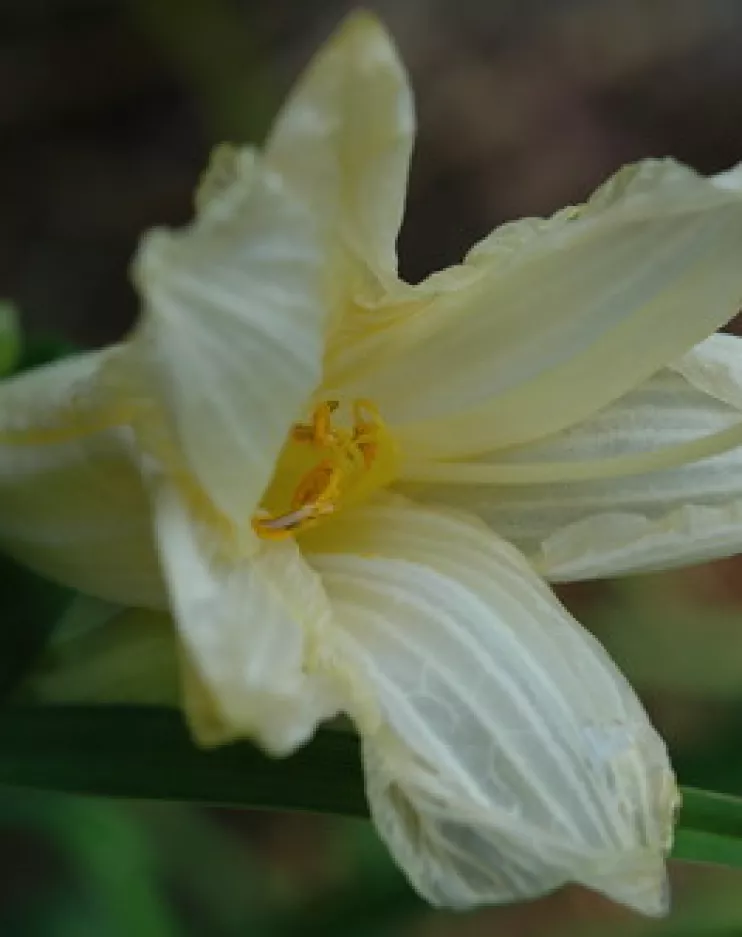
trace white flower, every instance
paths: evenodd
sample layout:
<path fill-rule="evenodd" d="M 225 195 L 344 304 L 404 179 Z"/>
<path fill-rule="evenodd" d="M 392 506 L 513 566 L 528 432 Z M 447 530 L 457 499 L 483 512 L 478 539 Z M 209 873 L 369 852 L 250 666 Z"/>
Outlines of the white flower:
<path fill-rule="evenodd" d="M 338 711 L 351 715 L 362 738 L 370 807 L 379 831 L 417 889 L 435 904 L 458 907 L 527 898 L 576 880 L 651 915 L 667 908 L 664 858 L 670 847 L 677 795 L 665 748 L 627 683 L 595 640 L 566 613 L 540 578 L 572 579 L 690 562 L 735 551 L 742 543 L 742 372 L 737 339 L 711 335 L 737 311 L 742 295 L 742 209 L 737 170 L 710 181 L 671 161 L 650 161 L 622 170 L 581 207 L 504 226 L 475 247 L 462 264 L 411 287 L 397 278 L 394 245 L 402 210 L 414 123 L 407 78 L 385 33 L 373 17 L 353 16 L 311 65 L 280 115 L 263 154 L 223 147 L 199 189 L 196 221 L 183 232 L 156 231 L 145 238 L 134 269 L 144 308 L 138 328 L 124 344 L 7 381 L 0 392 L 0 542 L 46 574 L 107 599 L 172 611 L 182 646 L 185 710 L 196 736 L 208 745 L 246 734 L 275 754 L 288 754 Z"/>

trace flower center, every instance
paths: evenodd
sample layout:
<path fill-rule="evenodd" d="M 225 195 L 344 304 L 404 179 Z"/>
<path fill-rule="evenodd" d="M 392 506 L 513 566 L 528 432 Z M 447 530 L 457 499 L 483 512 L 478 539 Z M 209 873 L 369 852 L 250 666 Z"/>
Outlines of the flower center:
<path fill-rule="evenodd" d="M 390 483 L 396 475 L 397 461 L 396 447 L 375 406 L 368 400 L 356 400 L 352 405 L 352 425 L 348 428 L 334 425 L 333 418 L 339 407 L 339 401 L 327 401 L 315 407 L 310 422 L 295 425 L 279 458 L 274 478 L 252 523 L 254 529 L 261 538 L 272 540 L 286 539 L 313 527 L 343 507 L 364 500 L 379 488 Z"/>

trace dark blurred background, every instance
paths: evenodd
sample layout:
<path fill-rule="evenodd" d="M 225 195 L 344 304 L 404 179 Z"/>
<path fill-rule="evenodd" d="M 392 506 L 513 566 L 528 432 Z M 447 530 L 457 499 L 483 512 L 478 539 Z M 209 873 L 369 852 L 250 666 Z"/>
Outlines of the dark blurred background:
<path fill-rule="evenodd" d="M 260 141 L 285 93 L 301 67 L 353 4 L 330 0 L 0 0 L 0 291 L 19 302 L 31 328 L 62 329 L 78 342 L 98 345 L 122 334 L 137 310 L 125 271 L 140 232 L 152 224 L 181 223 L 190 216 L 193 186 L 213 144 L 221 140 Z M 420 130 L 401 250 L 403 271 L 413 280 L 458 258 L 471 242 L 505 219 L 550 212 L 582 198 L 621 164 L 641 157 L 671 154 L 704 171 L 716 171 L 742 158 L 742 4 L 733 0 L 391 0 L 374 4 L 398 41 L 417 95 Z"/>
<path fill-rule="evenodd" d="M 152 224 L 182 224 L 190 215 L 193 188 L 213 144 L 222 140 L 259 142 L 297 72 L 353 4 L 331 0 L 0 0 L 0 294 L 19 304 L 26 329 L 93 346 L 121 337 L 137 313 L 126 270 L 141 232 Z M 379 11 L 399 43 L 417 95 L 420 131 L 401 246 L 401 270 L 411 280 L 457 260 L 473 241 L 504 220 L 551 211 L 581 199 L 621 164 L 641 157 L 672 155 L 707 173 L 742 160 L 742 2 L 727 0 L 389 0 L 365 5 Z M 204 812 L 183 807 L 117 803 L 7 792 L 0 799 L 0 934 L 68 937 L 232 937 L 238 935 L 411 935 L 417 937 L 567 934 L 742 935 L 741 879 L 733 872 L 678 865 L 673 868 L 677 909 L 669 924 L 647 925 L 574 888 L 542 902 L 463 917 L 424 912 L 405 895 L 389 860 L 366 824 L 314 817 Z M 683 763 L 700 763 L 720 776 L 731 769 L 717 753 L 737 748 L 742 716 L 742 566 L 731 560 L 691 572 L 564 590 L 563 598 L 604 640 L 639 688 Z"/>

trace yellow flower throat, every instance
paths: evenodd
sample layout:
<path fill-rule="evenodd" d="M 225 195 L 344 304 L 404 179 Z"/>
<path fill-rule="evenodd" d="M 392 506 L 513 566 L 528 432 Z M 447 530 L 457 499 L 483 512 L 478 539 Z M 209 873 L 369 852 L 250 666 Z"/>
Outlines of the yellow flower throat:
<path fill-rule="evenodd" d="M 339 509 L 366 499 L 376 490 L 390 483 L 396 475 L 397 463 L 396 447 L 375 406 L 368 400 L 356 400 L 352 406 L 353 426 L 346 428 L 333 425 L 333 416 L 340 406 L 338 401 L 327 401 L 315 407 L 310 422 L 295 425 L 279 458 L 276 471 L 261 506 L 251 524 L 261 538 L 272 540 L 286 539 L 312 528 Z"/>

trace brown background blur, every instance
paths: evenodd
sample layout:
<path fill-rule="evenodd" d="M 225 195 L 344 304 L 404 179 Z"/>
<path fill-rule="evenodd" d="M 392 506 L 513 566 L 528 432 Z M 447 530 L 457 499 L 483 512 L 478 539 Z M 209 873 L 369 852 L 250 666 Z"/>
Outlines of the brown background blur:
<path fill-rule="evenodd" d="M 223 139 L 259 141 L 296 72 L 353 4 L 334 0 L 27 0 L 0 0 L 0 292 L 19 301 L 30 327 L 64 331 L 77 341 L 95 345 L 119 336 L 135 317 L 135 300 L 127 281 L 127 266 L 141 230 L 155 224 L 184 222 L 190 215 L 192 189 L 212 144 Z M 389 0 L 368 5 L 381 13 L 398 42 L 416 91 L 420 129 L 412 176 L 408 215 L 401 241 L 402 269 L 412 280 L 457 259 L 472 241 L 505 219 L 549 212 L 582 198 L 621 164 L 645 156 L 673 155 L 704 171 L 716 171 L 742 158 L 742 4 L 731 0 Z"/>
<path fill-rule="evenodd" d="M 140 233 L 150 225 L 183 223 L 190 216 L 192 190 L 212 145 L 221 140 L 260 141 L 284 93 L 317 46 L 354 4 L 333 0 L 129 0 L 0 0 L 0 294 L 19 303 L 27 330 L 59 334 L 87 346 L 119 338 L 136 317 L 136 302 L 126 271 Z M 420 129 L 412 174 L 408 215 L 401 238 L 401 269 L 411 280 L 458 259 L 473 241 L 507 218 L 546 213 L 581 199 L 621 164 L 641 157 L 672 155 L 710 173 L 742 159 L 742 1 L 716 0 L 389 0 L 365 5 L 381 13 L 400 46 L 416 92 Z M 544 903 L 461 918 L 438 914 L 412 921 L 400 933 L 437 937 L 497 934 L 507 937 L 568 933 L 597 920 L 597 934 L 624 914 L 570 889 Z M 321 892 L 326 885 L 319 856 L 329 834 L 325 819 L 244 816 L 226 819 L 266 866 L 293 875 L 302 893 Z M 644 691 L 662 728 L 671 738 L 704 733 L 726 711 L 727 699 L 699 702 L 702 691 L 652 686 L 651 659 L 667 659 L 661 634 L 637 652 L 601 634 Z M 735 561 L 697 571 L 683 579 L 687 601 L 742 611 L 741 566 Z M 565 593 L 567 602 L 597 631 L 625 605 L 638 622 L 634 600 L 608 586 L 585 587 Z M 732 874 L 684 868 L 675 872 L 681 908 L 710 886 L 732 880 Z M 676 594 L 678 578 L 666 577 L 655 581 L 652 595 Z M 11 864 L 19 849 L 17 839 L 2 838 L 0 858 Z M 732 633 L 720 625 L 714 639 L 721 645 Z M 187 933 L 221 936 L 206 924 Z M 628 920 L 626 934 L 650 932 Z M 690 639 L 703 642 L 703 626 Z"/>

